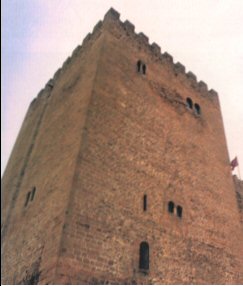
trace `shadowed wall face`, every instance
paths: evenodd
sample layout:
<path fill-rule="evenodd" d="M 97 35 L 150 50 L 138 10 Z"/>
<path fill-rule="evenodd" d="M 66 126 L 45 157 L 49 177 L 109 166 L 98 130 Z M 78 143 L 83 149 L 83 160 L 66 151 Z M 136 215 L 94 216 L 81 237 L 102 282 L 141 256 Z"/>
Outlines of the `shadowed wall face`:
<path fill-rule="evenodd" d="M 234 284 L 240 281 L 242 241 L 242 235 L 237 204 L 231 174 L 217 94 L 210 90 L 191 73 L 186 73 L 182 64 L 173 64 L 173 58 L 167 53 L 161 54 L 158 45 L 148 45 L 148 38 L 143 34 L 135 34 L 133 25 L 127 21 L 121 24 L 117 11 L 110 10 L 104 21 L 97 24 L 92 35 L 87 36 L 83 44 L 66 63 L 56 76 L 54 86 L 47 100 L 47 106 L 34 143 L 10 218 L 5 240 L 5 259 L 4 272 L 6 281 L 17 282 L 33 278 L 28 273 L 40 273 L 38 283 L 75 284 L 134 283 L 141 284 Z M 24 208 L 26 197 L 35 185 L 36 189 L 34 200 Z M 4 181 L 9 184 L 14 175 L 10 170 L 5 173 Z M 20 138 L 25 138 L 25 131 L 21 131 Z M 8 164 L 14 166 L 14 156 Z M 16 142 L 16 155 L 20 148 Z M 13 268 L 17 278 L 12 278 Z"/>
<path fill-rule="evenodd" d="M 52 87 L 47 86 L 31 104 L 28 113 L 24 122 L 2 181 L 4 202 L 2 222 L 4 227 L 3 244 L 3 264 L 2 271 L 3 281 L 7 284 L 29 283 L 38 279 L 39 283 L 54 283 L 63 230 L 65 223 L 72 182 L 74 176 L 76 163 L 81 141 L 87 108 L 97 64 L 97 57 L 99 53 L 99 42 L 90 47 L 98 35 L 97 33 L 87 45 L 84 52 L 79 46 L 74 52 L 71 62 L 69 58 L 54 76 Z M 36 189 L 33 197 L 33 188 Z"/>

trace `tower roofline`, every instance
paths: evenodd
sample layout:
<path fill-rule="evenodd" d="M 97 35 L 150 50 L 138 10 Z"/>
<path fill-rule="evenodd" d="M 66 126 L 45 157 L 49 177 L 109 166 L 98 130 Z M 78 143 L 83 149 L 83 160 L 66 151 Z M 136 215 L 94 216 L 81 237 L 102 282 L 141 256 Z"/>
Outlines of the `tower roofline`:
<path fill-rule="evenodd" d="M 2 210 L 2 269 L 3 284 L 130 284 L 148 285 L 153 284 L 238 284 L 243 278 L 242 232 L 243 214 L 243 185 L 235 179 L 235 191 L 230 169 L 230 164 L 220 107 L 217 96 L 211 96 L 205 83 L 201 82 L 180 63 L 174 63 L 172 56 L 166 52 L 161 53 L 161 47 L 155 43 L 150 44 L 146 34 L 135 32 L 135 26 L 127 20 L 120 22 L 120 14 L 111 8 L 66 60 L 61 67 L 47 83 L 27 112 L 3 176 L 1 194 L 4 202 Z"/>
<path fill-rule="evenodd" d="M 65 60 L 61 68 L 56 71 L 52 79 L 50 79 L 43 89 L 39 92 L 38 96 L 42 95 L 44 90 L 49 87 L 49 83 L 51 82 L 53 88 L 55 82 L 58 78 L 69 65 L 73 60 L 84 48 L 101 30 L 104 26 L 117 24 L 123 28 L 127 32 L 128 36 L 135 38 L 138 43 L 144 47 L 144 49 L 151 53 L 155 57 L 163 64 L 165 63 L 171 68 L 172 72 L 176 75 L 180 75 L 184 76 L 186 80 L 192 88 L 199 92 L 202 96 L 210 98 L 218 98 L 218 93 L 213 89 L 209 90 L 207 85 L 204 81 L 198 80 L 196 75 L 190 71 L 186 71 L 186 67 L 182 63 L 178 62 L 174 63 L 173 57 L 167 52 L 162 52 L 161 48 L 158 44 L 154 42 L 151 45 L 149 42 L 149 38 L 143 32 L 135 33 L 135 27 L 129 20 L 125 20 L 123 23 L 120 19 L 120 13 L 111 7 L 106 13 L 102 22 L 101 19 L 94 27 L 92 33 L 88 33 L 86 37 L 83 40 L 82 45 L 78 45 L 74 50 L 70 56 Z"/>

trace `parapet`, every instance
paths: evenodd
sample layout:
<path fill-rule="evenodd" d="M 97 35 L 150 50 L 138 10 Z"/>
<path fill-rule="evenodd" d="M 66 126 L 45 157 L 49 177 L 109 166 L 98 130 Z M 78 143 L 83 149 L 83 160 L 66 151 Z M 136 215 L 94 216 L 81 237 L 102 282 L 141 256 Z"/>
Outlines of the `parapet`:
<path fill-rule="evenodd" d="M 149 45 L 149 39 L 144 33 L 140 32 L 137 36 L 138 36 L 138 40 L 141 42 L 146 45 Z"/>
<path fill-rule="evenodd" d="M 185 73 L 185 66 L 183 65 L 179 62 L 177 62 L 174 66 L 174 67 L 176 71 L 176 72 L 181 73 Z"/>
<path fill-rule="evenodd" d="M 107 20 L 111 19 L 112 20 L 119 20 L 120 18 L 120 13 L 115 10 L 115 9 L 111 7 L 107 12 L 104 17 L 104 21 Z"/>
<path fill-rule="evenodd" d="M 135 31 L 135 26 L 131 22 L 127 20 L 123 22 L 120 19 L 120 13 L 115 10 L 116 9 L 111 8 L 105 15 L 103 22 L 112 20 L 114 26 L 114 22 L 125 30 L 126 30 L 130 37 L 132 37 L 137 40 L 140 46 L 142 45 L 143 47 L 152 53 L 155 57 L 159 58 L 162 63 L 167 63 L 171 68 L 175 75 L 183 75 L 190 86 L 204 96 L 208 96 L 209 98 L 218 97 L 218 93 L 213 90 L 208 90 L 207 84 L 200 80 L 198 81 L 196 76 L 190 71 L 186 72 L 185 66 L 179 62 L 174 63 L 173 58 L 168 52 L 161 53 L 161 48 L 158 44 L 154 43 L 150 44 L 149 39 L 145 34 L 141 32 L 137 33 Z"/>
<path fill-rule="evenodd" d="M 176 76 L 183 75 L 190 86 L 204 96 L 208 96 L 208 98 L 217 98 L 218 96 L 217 92 L 212 89 L 208 90 L 207 84 L 202 81 L 198 81 L 196 76 L 190 71 L 186 72 L 185 66 L 179 62 L 175 63 L 173 61 L 173 57 L 167 52 L 161 53 L 161 47 L 156 43 L 149 44 L 149 39 L 143 32 L 137 33 L 135 31 L 135 26 L 131 22 L 127 20 L 123 22 L 120 19 L 120 13 L 115 10 L 114 8 L 110 8 L 105 15 L 103 21 L 98 22 L 93 29 L 92 33 L 88 33 L 84 39 L 82 45 L 78 45 L 74 50 L 71 56 L 66 59 L 61 68 L 58 69 L 51 80 L 46 84 L 45 89 L 50 87 L 50 81 L 51 83 L 51 88 L 54 88 L 55 82 L 63 72 L 68 67 L 75 57 L 79 55 L 79 54 L 88 43 L 93 39 L 95 35 L 99 34 L 104 24 L 109 25 L 110 22 L 110 27 L 113 27 L 113 25 L 117 25 L 126 31 L 128 36 L 135 39 L 139 45 L 143 47 L 155 57 L 158 58 L 161 63 L 168 65 Z"/>
<path fill-rule="evenodd" d="M 135 31 L 135 26 L 131 22 L 127 20 L 123 22 L 120 19 L 120 13 L 115 10 L 116 9 L 111 8 L 105 15 L 103 22 L 112 20 L 114 26 L 114 21 L 125 30 L 126 30 L 130 37 L 132 37 L 138 41 L 139 45 L 141 45 L 156 57 L 163 63 L 165 63 L 170 66 L 175 75 L 183 75 L 190 86 L 204 96 L 208 96 L 208 98 L 213 98 L 218 96 L 217 92 L 212 89 L 208 91 L 208 87 L 206 83 L 200 80 L 198 81 L 196 76 L 190 71 L 186 72 L 185 66 L 179 62 L 174 63 L 173 58 L 168 52 L 161 53 L 161 47 L 156 43 L 149 44 L 149 39 L 143 32 L 137 33 Z"/>
<path fill-rule="evenodd" d="M 161 54 L 161 49 L 159 45 L 154 42 L 153 44 L 152 42 L 151 49 L 154 53 L 154 54 L 158 55 L 157 56 Z"/>
<path fill-rule="evenodd" d="M 135 26 L 127 20 L 123 23 L 126 30 L 133 33 L 135 30 Z"/>
<path fill-rule="evenodd" d="M 166 52 L 161 55 L 162 57 L 162 59 L 167 59 L 165 60 L 171 63 L 173 63 L 173 57 L 168 53 Z"/>

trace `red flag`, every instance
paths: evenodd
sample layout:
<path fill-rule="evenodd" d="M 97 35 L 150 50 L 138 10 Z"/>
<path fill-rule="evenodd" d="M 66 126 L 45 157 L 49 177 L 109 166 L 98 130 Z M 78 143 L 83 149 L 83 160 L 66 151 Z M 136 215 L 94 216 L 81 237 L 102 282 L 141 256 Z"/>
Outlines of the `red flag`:
<path fill-rule="evenodd" d="M 231 164 L 230 162 L 231 167 L 232 172 L 237 165 L 238 167 L 238 161 L 236 156 L 231 162 Z"/>

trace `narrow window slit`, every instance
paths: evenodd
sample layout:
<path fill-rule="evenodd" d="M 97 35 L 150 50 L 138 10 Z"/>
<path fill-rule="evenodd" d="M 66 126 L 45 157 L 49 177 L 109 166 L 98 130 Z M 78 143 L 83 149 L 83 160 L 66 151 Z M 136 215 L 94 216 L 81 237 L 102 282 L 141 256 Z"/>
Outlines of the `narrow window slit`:
<path fill-rule="evenodd" d="M 25 206 L 24 204 L 25 208 L 27 206 L 30 199 L 31 193 L 32 192 L 28 192 L 26 196 Z"/>
<path fill-rule="evenodd" d="M 177 215 L 179 218 L 183 218 L 182 217 L 183 208 L 181 206 L 177 206 Z"/>
<path fill-rule="evenodd" d="M 201 109 L 199 104 L 195 103 L 194 107 L 195 109 L 196 114 L 199 115 L 201 114 Z"/>
<path fill-rule="evenodd" d="M 138 62 L 137 60 L 137 72 L 140 72 L 142 63 L 141 63 L 140 59 Z"/>
<path fill-rule="evenodd" d="M 35 196 L 36 188 L 36 187 L 33 187 L 31 194 L 31 200 L 32 202 Z"/>
<path fill-rule="evenodd" d="M 147 209 L 147 195 L 144 195 L 143 200 L 143 210 L 146 211 Z"/>
<path fill-rule="evenodd" d="M 191 98 L 187 98 L 186 101 L 187 108 L 188 106 L 191 110 L 193 107 L 193 102 Z"/>
<path fill-rule="evenodd" d="M 146 66 L 147 65 L 143 64 L 142 69 L 144 76 L 146 73 Z"/>
<path fill-rule="evenodd" d="M 171 200 L 168 204 L 168 212 L 170 213 L 174 213 L 174 204 Z"/>

